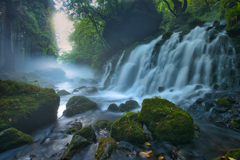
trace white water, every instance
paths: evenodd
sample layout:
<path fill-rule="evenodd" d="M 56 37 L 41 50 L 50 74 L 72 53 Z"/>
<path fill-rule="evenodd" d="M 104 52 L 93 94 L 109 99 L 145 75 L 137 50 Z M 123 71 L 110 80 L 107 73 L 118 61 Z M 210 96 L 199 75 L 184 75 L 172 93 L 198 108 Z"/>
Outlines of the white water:
<path fill-rule="evenodd" d="M 134 49 L 131 53 L 126 63 L 120 67 L 120 71 L 115 70 L 108 87 L 108 90 L 124 94 L 137 100 L 141 103 L 141 100 L 146 97 L 150 97 L 155 95 L 159 95 L 164 98 L 177 102 L 181 101 L 188 96 L 199 92 L 194 90 L 196 85 L 201 84 L 203 88 L 199 90 L 205 92 L 210 90 L 210 83 L 220 83 L 225 80 L 226 74 L 229 69 L 233 68 L 233 63 L 235 56 L 234 50 L 230 43 L 229 37 L 223 33 L 219 33 L 215 39 L 210 43 L 208 42 L 209 36 L 206 30 L 206 27 L 197 27 L 190 32 L 190 33 L 183 37 L 183 41 L 179 42 L 179 33 L 174 33 L 169 40 L 166 41 L 162 46 L 156 58 L 156 66 L 153 66 L 151 60 L 152 52 L 156 43 L 163 38 L 161 36 L 147 44 L 141 45 Z M 159 86 L 165 86 L 165 91 L 160 94 L 157 90 Z M 233 54 L 231 55 L 227 55 L 230 50 Z M 120 61 L 116 64 L 119 68 Z M 169 91 L 173 88 L 173 92 Z M 118 60 L 121 61 L 122 57 Z"/>

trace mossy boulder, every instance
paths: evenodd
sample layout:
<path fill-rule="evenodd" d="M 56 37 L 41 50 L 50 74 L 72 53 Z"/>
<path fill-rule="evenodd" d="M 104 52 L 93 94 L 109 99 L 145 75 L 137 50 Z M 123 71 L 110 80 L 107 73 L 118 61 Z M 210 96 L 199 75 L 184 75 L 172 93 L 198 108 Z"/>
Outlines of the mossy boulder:
<path fill-rule="evenodd" d="M 128 112 L 127 114 L 123 116 L 119 119 L 115 121 L 112 125 L 110 133 L 111 137 L 113 138 L 117 141 L 125 141 L 136 144 L 142 144 L 147 141 L 147 137 L 144 133 L 143 131 L 143 127 L 138 118 L 138 114 L 133 112 Z"/>
<path fill-rule="evenodd" d="M 96 122 L 96 125 L 98 125 L 100 129 L 108 128 L 107 127 L 109 121 L 107 120 L 100 120 Z"/>
<path fill-rule="evenodd" d="M 80 122 L 75 122 L 70 125 L 78 130 L 82 129 L 82 123 Z"/>
<path fill-rule="evenodd" d="M 139 118 L 143 124 L 147 126 L 148 130 L 152 132 L 154 138 L 155 138 L 159 141 L 168 141 L 174 144 L 183 144 L 188 142 L 192 140 L 194 136 L 193 121 L 192 117 L 189 113 L 178 107 L 173 103 L 165 99 L 162 99 L 158 97 L 153 97 L 155 98 L 148 99 L 144 99 L 142 103 L 142 108 L 139 114 Z"/>
<path fill-rule="evenodd" d="M 89 94 L 98 92 L 98 89 L 95 87 L 88 87 L 87 89 L 87 93 L 89 93 Z"/>
<path fill-rule="evenodd" d="M 74 89 L 73 92 L 80 92 L 84 94 L 91 94 L 99 92 L 97 91 L 99 90 L 95 87 L 91 87 L 81 86 L 81 87 Z"/>
<path fill-rule="evenodd" d="M 67 134 L 72 134 L 78 131 L 77 129 L 73 127 L 69 127 L 66 131 Z"/>
<path fill-rule="evenodd" d="M 121 103 L 123 104 L 120 104 L 119 109 L 121 112 L 128 112 L 134 109 L 140 108 L 140 106 L 137 101 L 131 100 L 128 101 L 127 100 L 125 104 Z"/>
<path fill-rule="evenodd" d="M 109 130 L 110 131 L 112 126 L 114 122 L 115 121 L 109 121 L 107 125 L 107 130 Z"/>
<path fill-rule="evenodd" d="M 74 137 L 78 135 L 83 137 L 87 139 L 87 140 L 91 142 L 95 142 L 96 140 L 96 135 L 94 129 L 88 126 L 85 127 L 84 127 L 79 131 L 78 131 L 72 136 Z"/>
<path fill-rule="evenodd" d="M 57 120 L 57 112 L 59 105 L 60 101 L 60 97 L 56 94 L 54 89 L 47 88 L 43 88 L 25 83 L 8 80 L 0 80 L 0 86 L 4 86 L 5 90 L 1 92 L 0 97 L 0 116 L 1 114 L 0 121 L 0 131 L 1 131 L 10 127 L 13 127 L 25 133 L 29 133 L 33 131 L 43 125 L 45 125 Z"/>
<path fill-rule="evenodd" d="M 71 160 L 74 155 L 82 150 L 82 149 L 91 144 L 87 139 L 79 135 L 76 135 L 75 137 L 74 135 L 68 147 L 65 151 L 61 159 L 64 160 Z"/>
<path fill-rule="evenodd" d="M 228 101 L 229 97 L 225 97 L 223 98 L 218 98 L 217 101 L 220 106 L 225 107 L 229 107 L 230 103 Z"/>
<path fill-rule="evenodd" d="M 233 128 L 240 129 L 240 124 L 238 120 L 234 119 L 230 122 L 230 123 Z"/>
<path fill-rule="evenodd" d="M 119 110 L 118 106 L 114 103 L 112 104 L 110 104 L 108 108 L 109 111 L 119 111 Z"/>
<path fill-rule="evenodd" d="M 72 93 L 70 93 L 65 90 L 61 90 L 56 93 L 60 96 L 68 95 Z"/>
<path fill-rule="evenodd" d="M 30 135 L 23 133 L 20 131 L 14 128 L 10 128 L 5 130 L 1 132 L 0 133 L 0 153 L 11 149 L 19 147 L 23 145 L 28 144 L 33 142 L 33 138 Z"/>
<path fill-rule="evenodd" d="M 83 113 L 90 110 L 97 110 L 98 108 L 97 104 L 86 97 L 82 96 L 74 96 L 70 98 L 66 105 L 66 110 L 64 111 L 64 115 L 68 116 L 72 116 L 78 114 Z"/>
<path fill-rule="evenodd" d="M 231 150 L 227 152 L 225 156 L 221 156 L 217 158 L 211 159 L 214 160 L 229 160 L 231 158 L 236 160 L 240 160 L 240 149 L 231 149 Z"/>
<path fill-rule="evenodd" d="M 200 134 L 201 132 L 199 125 L 197 123 L 193 123 L 194 131 L 194 136 L 196 137 L 200 137 L 202 135 Z"/>
<path fill-rule="evenodd" d="M 99 143 L 98 148 L 95 154 L 95 159 L 98 160 L 105 160 L 109 158 L 114 150 L 117 149 L 117 145 L 115 141 L 110 137 L 102 137 L 99 139 Z"/>

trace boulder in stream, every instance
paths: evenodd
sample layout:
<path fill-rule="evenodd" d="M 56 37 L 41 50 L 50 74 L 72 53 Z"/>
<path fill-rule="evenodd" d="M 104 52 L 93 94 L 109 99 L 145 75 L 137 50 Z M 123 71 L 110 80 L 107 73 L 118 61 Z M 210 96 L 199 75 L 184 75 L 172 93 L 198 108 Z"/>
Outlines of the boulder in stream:
<path fill-rule="evenodd" d="M 144 99 L 142 103 L 142 108 L 139 114 L 139 118 L 141 122 L 147 126 L 148 130 L 152 133 L 154 138 L 161 142 L 163 141 L 167 141 L 177 145 L 186 143 L 190 142 L 193 138 L 194 136 L 194 132 L 193 121 L 192 117 L 189 113 L 178 107 L 173 103 L 165 99 L 162 99 L 158 97 L 153 97 L 155 98 Z"/>
<path fill-rule="evenodd" d="M 96 125 L 101 129 L 107 128 L 108 122 L 110 121 L 106 120 L 100 120 L 96 122 Z"/>
<path fill-rule="evenodd" d="M 125 105 L 124 103 L 120 104 L 119 109 L 121 112 L 128 112 L 135 109 L 140 108 L 140 106 L 137 101 L 133 100 L 128 100 L 130 101 L 126 101 Z"/>
<path fill-rule="evenodd" d="M 74 89 L 73 92 L 80 92 L 84 94 L 91 94 L 99 92 L 97 91 L 99 90 L 95 87 L 91 87 L 81 86 L 81 87 Z"/>
<path fill-rule="evenodd" d="M 138 115 L 137 113 L 131 112 L 127 112 L 126 115 L 123 116 L 119 119 L 115 121 L 112 125 L 110 133 L 111 137 L 115 139 L 117 141 L 126 141 L 135 144 L 145 144 L 143 143 L 147 141 L 147 136 L 144 134 L 142 125 L 139 120 Z"/>
<path fill-rule="evenodd" d="M 120 111 L 119 110 L 118 106 L 114 103 L 112 104 L 110 104 L 108 108 L 109 111 L 114 111 L 112 112 L 116 111 Z"/>
<path fill-rule="evenodd" d="M 66 110 L 64 111 L 64 115 L 68 116 L 72 116 L 78 114 L 83 113 L 90 110 L 97 110 L 98 108 L 97 104 L 86 97 L 82 96 L 74 96 L 70 98 L 66 105 Z"/>
<path fill-rule="evenodd" d="M 98 160 L 105 160 L 109 158 L 114 150 L 115 149 L 117 149 L 117 145 L 115 141 L 110 137 L 102 137 L 99 139 L 99 143 L 98 148 L 95 154 L 95 159 Z"/>
<path fill-rule="evenodd" d="M 19 147 L 23 145 L 28 144 L 33 142 L 33 138 L 30 135 L 23 133 L 20 131 L 14 128 L 10 128 L 5 130 L 1 132 L 0 133 L 0 153 L 11 149 Z"/>
<path fill-rule="evenodd" d="M 60 96 L 69 95 L 72 93 L 70 93 L 65 90 L 61 90 L 56 93 Z"/>
<path fill-rule="evenodd" d="M 43 125 L 45 125 L 57 120 L 57 113 L 60 101 L 60 97 L 56 93 L 54 89 L 47 88 L 43 88 L 36 86 L 24 83 L 8 80 L 0 80 L 0 91 L 1 89 L 0 98 L 0 112 L 1 116 L 0 119 L 2 122 L 0 125 L 0 131 L 1 131 L 10 127 L 13 127 L 25 133 L 29 133 L 33 131 Z"/>

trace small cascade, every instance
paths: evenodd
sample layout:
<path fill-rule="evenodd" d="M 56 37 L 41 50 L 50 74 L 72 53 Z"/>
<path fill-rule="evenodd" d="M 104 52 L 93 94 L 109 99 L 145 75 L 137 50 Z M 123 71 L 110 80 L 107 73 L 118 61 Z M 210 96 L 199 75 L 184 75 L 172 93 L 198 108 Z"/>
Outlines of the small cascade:
<path fill-rule="evenodd" d="M 216 84 L 220 84 L 224 82 L 233 81 L 235 80 L 229 79 L 229 74 L 235 74 L 234 62 L 235 58 L 235 51 L 230 42 L 230 38 L 223 32 L 219 32 L 213 36 L 211 36 L 212 30 L 207 31 L 207 27 L 197 27 L 181 38 L 180 33 L 175 33 L 161 45 L 158 54 L 153 54 L 154 48 L 159 41 L 162 40 L 162 36 L 161 36 L 147 44 L 141 45 L 134 49 L 130 55 L 126 63 L 120 67 L 119 64 L 122 59 L 123 55 L 120 58 L 117 64 L 113 75 L 111 78 L 108 88 L 114 91 L 132 95 L 136 97 L 142 97 L 146 95 L 153 95 L 158 93 L 158 87 L 162 86 L 166 89 L 182 90 L 190 85 L 193 86 L 200 84 L 205 87 L 209 88 Z"/>
<path fill-rule="evenodd" d="M 112 68 L 112 59 L 110 59 L 107 63 L 104 68 L 104 72 L 103 77 L 101 83 L 102 85 L 102 87 L 109 76 L 111 72 Z"/>

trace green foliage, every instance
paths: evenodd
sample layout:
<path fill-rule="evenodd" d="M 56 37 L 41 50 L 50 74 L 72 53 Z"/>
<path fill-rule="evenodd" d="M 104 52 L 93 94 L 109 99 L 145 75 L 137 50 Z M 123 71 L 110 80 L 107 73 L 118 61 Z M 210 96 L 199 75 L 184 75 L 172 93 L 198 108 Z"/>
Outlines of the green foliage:
<path fill-rule="evenodd" d="M 73 138 L 78 135 L 79 135 L 85 138 L 89 141 L 91 142 L 95 142 L 96 140 L 96 135 L 94 130 L 90 127 L 86 126 L 87 127 L 83 127 L 80 131 L 77 131 L 73 136 Z"/>

